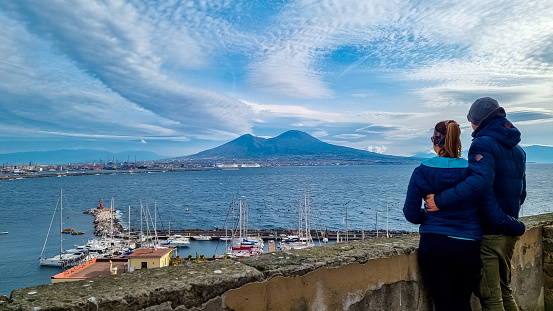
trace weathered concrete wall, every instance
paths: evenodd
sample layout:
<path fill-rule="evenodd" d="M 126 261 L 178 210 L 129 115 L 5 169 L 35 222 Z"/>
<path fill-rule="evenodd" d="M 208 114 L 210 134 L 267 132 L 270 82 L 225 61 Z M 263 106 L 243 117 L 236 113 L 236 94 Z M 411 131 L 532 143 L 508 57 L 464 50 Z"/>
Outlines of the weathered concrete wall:
<path fill-rule="evenodd" d="M 533 311 L 544 310 L 544 283 L 543 256 L 544 252 L 543 243 L 543 225 L 540 226 L 539 217 L 524 220 L 527 227 L 527 231 L 516 244 L 512 262 L 512 282 L 513 294 L 521 311 Z"/>
<path fill-rule="evenodd" d="M 543 226 L 543 244 L 544 252 L 543 256 L 544 284 L 544 310 L 549 311 L 553 311 L 553 226 Z"/>
<path fill-rule="evenodd" d="M 107 276 L 88 281 L 39 286 L 12 291 L 11 301 L 0 302 L 0 310 L 75 310 L 137 310 L 162 311 L 265 310 L 431 310 L 428 295 L 421 281 L 416 258 L 418 234 L 334 244 L 286 253 L 275 253 L 237 260 L 222 260 L 210 262 L 190 263 L 180 266 L 143 270 L 115 276 Z M 544 305 L 552 309 L 551 275 L 552 257 L 548 252 L 553 246 L 553 229 L 546 226 L 553 224 L 553 213 L 523 218 L 528 230 L 517 244 L 513 261 L 513 281 L 514 295 L 523 311 L 544 310 Z M 475 310 L 479 309 L 474 298 Z"/>

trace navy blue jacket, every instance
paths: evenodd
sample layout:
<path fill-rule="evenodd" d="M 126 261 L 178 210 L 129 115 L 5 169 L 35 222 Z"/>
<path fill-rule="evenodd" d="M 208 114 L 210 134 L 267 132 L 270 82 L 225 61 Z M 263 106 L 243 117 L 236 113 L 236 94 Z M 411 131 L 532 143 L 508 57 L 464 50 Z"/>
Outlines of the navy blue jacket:
<path fill-rule="evenodd" d="M 499 107 L 483 120 L 472 134 L 473 140 L 468 155 L 470 176 L 456 186 L 441 192 L 437 192 L 434 198 L 437 208 L 446 210 L 462 208 L 462 202 L 469 200 L 475 196 L 479 196 L 489 193 L 493 190 L 497 203 L 506 214 L 518 219 L 520 209 L 526 197 L 526 190 L 525 167 L 526 157 L 525 153 L 519 145 L 521 133 L 507 119 L 503 108 Z M 506 234 L 485 220 L 482 224 L 483 234 Z"/>
<path fill-rule="evenodd" d="M 482 197 L 474 197 L 461 203 L 459 207 L 454 209 L 441 209 L 435 212 L 427 212 L 421 205 L 427 194 L 439 193 L 458 184 L 469 176 L 468 161 L 464 159 L 458 158 L 435 157 L 430 159 L 425 159 L 420 166 L 415 169 L 410 180 L 403 210 L 405 216 L 408 221 L 420 225 L 419 230 L 421 234 L 432 233 L 468 239 L 481 240 L 482 236 L 480 219 L 482 215 L 508 235 L 522 235 L 525 229 L 524 224 L 502 212 L 496 202 L 492 193 Z"/>

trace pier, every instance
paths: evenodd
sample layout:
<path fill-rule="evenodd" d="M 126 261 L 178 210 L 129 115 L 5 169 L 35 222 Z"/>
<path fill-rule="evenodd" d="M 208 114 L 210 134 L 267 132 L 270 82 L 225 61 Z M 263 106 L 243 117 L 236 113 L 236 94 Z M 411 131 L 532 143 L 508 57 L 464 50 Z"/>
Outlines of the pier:
<path fill-rule="evenodd" d="M 311 230 L 311 234 L 314 240 L 327 238 L 328 240 L 332 240 L 349 241 L 366 239 L 380 237 L 389 237 L 407 234 L 412 232 L 397 230 L 389 230 L 387 233 L 386 230 L 368 230 L 364 231 L 360 230 L 350 230 L 347 234 L 343 231 L 317 230 Z M 200 229 L 171 229 L 171 235 L 177 234 L 190 237 L 200 235 L 210 237 L 215 240 L 231 235 L 231 231 L 223 229 L 206 230 Z M 260 237 L 265 240 L 279 240 L 289 236 L 298 234 L 296 230 L 274 229 L 269 229 L 251 230 L 248 230 L 248 236 Z M 168 230 L 157 230 L 157 235 L 163 237 L 168 235 Z M 131 230 L 131 235 L 136 234 L 137 230 Z"/>

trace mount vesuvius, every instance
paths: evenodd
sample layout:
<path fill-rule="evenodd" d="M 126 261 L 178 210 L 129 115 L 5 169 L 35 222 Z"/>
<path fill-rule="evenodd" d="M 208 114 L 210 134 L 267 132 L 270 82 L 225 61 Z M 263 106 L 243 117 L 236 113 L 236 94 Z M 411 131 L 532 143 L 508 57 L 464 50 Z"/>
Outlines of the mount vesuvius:
<path fill-rule="evenodd" d="M 173 160 L 212 159 L 219 162 L 226 161 L 234 162 L 245 161 L 270 162 L 284 164 L 327 164 L 404 164 L 417 162 L 421 159 L 387 155 L 326 143 L 304 132 L 296 130 L 290 130 L 276 137 L 267 139 L 246 134 L 220 146 L 187 156 L 164 160 L 164 162 Z"/>

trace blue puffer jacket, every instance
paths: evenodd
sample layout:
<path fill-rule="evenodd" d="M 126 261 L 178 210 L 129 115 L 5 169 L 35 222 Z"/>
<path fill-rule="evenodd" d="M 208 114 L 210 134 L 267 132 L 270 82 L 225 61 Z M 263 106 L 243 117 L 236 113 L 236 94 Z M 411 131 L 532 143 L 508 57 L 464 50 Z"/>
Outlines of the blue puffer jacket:
<path fill-rule="evenodd" d="M 455 186 L 469 176 L 468 161 L 464 159 L 458 158 L 435 157 L 430 159 L 425 159 L 420 166 L 415 169 L 411 177 L 403 210 L 406 220 L 416 224 L 421 224 L 419 230 L 420 234 L 429 233 L 440 234 L 455 237 L 479 240 L 483 239 L 479 220 L 482 215 L 504 232 L 513 235 L 522 235 L 525 229 L 524 224 L 502 212 L 496 203 L 492 193 L 484 197 L 475 197 L 470 200 L 464 201 L 457 209 L 441 209 L 435 212 L 427 212 L 421 205 L 427 194 L 438 193 Z"/>
<path fill-rule="evenodd" d="M 505 110 L 500 106 L 483 120 L 478 127 L 472 134 L 474 138 L 468 153 L 470 174 L 466 180 L 453 187 L 435 195 L 434 199 L 438 208 L 448 210 L 462 208 L 462 203 L 474 197 L 483 195 L 493 190 L 497 202 L 502 210 L 508 215 L 518 218 L 520 209 L 526 197 L 525 163 L 526 159 L 525 153 L 519 145 L 521 133 L 506 118 Z M 506 234 L 485 220 L 482 224 L 483 234 Z"/>

